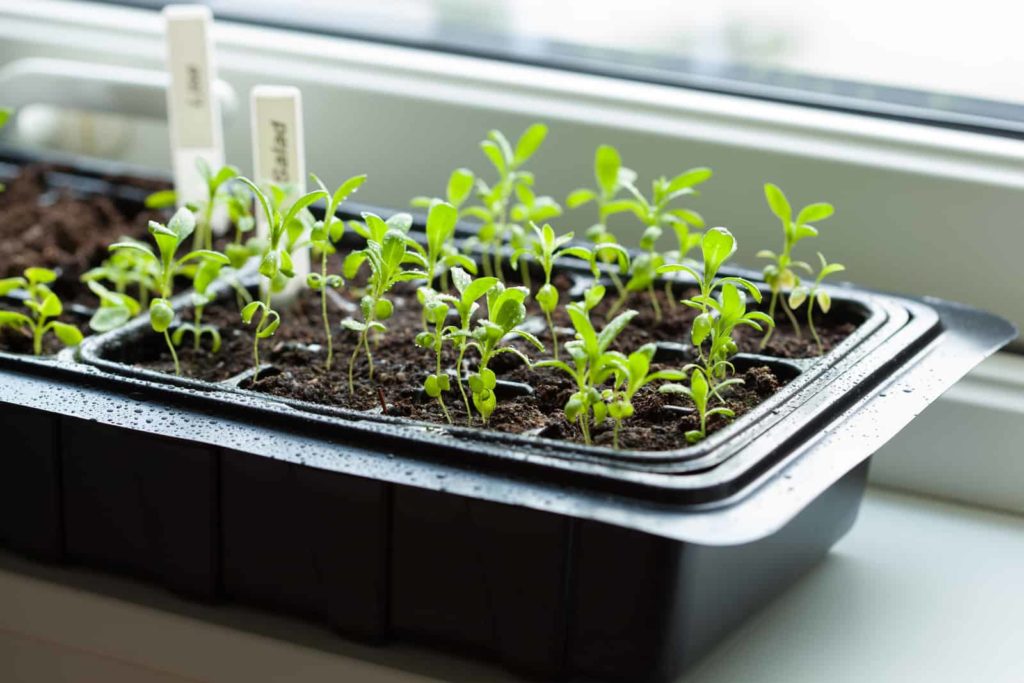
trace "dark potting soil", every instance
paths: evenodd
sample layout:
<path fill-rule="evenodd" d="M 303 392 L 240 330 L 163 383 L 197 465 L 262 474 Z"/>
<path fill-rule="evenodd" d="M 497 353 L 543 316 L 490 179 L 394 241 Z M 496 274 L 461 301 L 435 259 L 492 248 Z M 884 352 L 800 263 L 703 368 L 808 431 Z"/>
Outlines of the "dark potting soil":
<path fill-rule="evenodd" d="M 423 378 L 436 367 L 433 352 L 415 346 L 412 340 L 421 329 L 420 308 L 412 286 L 404 285 L 394 290 L 395 313 L 386 323 L 389 331 L 372 344 L 375 374 L 371 383 L 365 353 L 356 354 L 353 394 L 348 390 L 348 362 L 355 346 L 356 334 L 339 328 L 339 319 L 356 310 L 355 303 L 345 296 L 333 298 L 329 308 L 335 339 L 334 365 L 330 371 L 325 369 L 326 347 L 318 294 L 306 291 L 288 309 L 282 309 L 283 323 L 277 334 L 261 343 L 261 362 L 274 367 L 262 373 L 258 382 L 245 381 L 242 386 L 259 392 L 322 404 L 365 410 L 441 424 L 447 422 L 439 404 L 421 393 Z M 499 402 L 489 424 L 490 429 L 582 442 L 578 427 L 567 422 L 561 412 L 575 387 L 570 378 L 555 370 L 529 368 L 510 353 L 497 356 L 490 366 L 501 380 L 525 384 L 533 388 L 523 395 L 499 393 Z M 640 391 L 634 399 L 636 414 L 624 423 L 620 436 L 621 447 L 643 450 L 675 449 L 685 443 L 685 432 L 698 427 L 698 419 L 688 399 L 659 393 L 653 384 Z M 183 375 L 210 381 L 222 381 L 252 368 L 252 333 L 240 321 L 237 307 L 233 303 L 212 305 L 204 311 L 202 322 L 219 326 L 223 336 L 222 349 L 214 355 L 204 348 L 196 353 L 188 336 L 179 354 Z M 776 392 L 785 383 L 767 366 L 756 366 L 741 373 L 744 384 L 728 394 L 727 404 L 739 417 Z M 165 372 L 173 372 L 172 361 L 161 336 L 147 333 L 144 344 L 128 343 L 110 358 Z M 452 390 L 445 397 L 447 408 L 456 424 L 467 424 L 467 410 L 453 379 Z M 610 422 L 592 429 L 596 444 L 611 445 L 612 426 Z M 446 347 L 442 357 L 442 369 L 452 368 L 456 360 L 452 348 Z M 726 425 L 726 420 L 711 418 L 709 433 Z M 626 352 L 636 347 L 627 337 L 619 347 Z M 476 356 L 467 353 L 467 371 L 475 368 Z M 527 353 L 534 360 L 551 356 L 532 350 Z M 572 338 L 566 329 L 560 340 Z M 680 367 L 682 362 L 657 367 Z"/>
<path fill-rule="evenodd" d="M 99 195 L 85 195 L 47 187 L 46 174 L 55 168 L 41 163 L 24 166 L 17 177 L 6 183 L 6 190 L 0 194 L 0 277 L 20 275 L 25 268 L 35 266 L 57 269 L 60 277 L 53 287 L 66 303 L 79 303 L 95 307 L 97 301 L 87 287 L 79 283 L 80 275 L 103 261 L 108 255 L 108 246 L 126 236 L 145 240 L 149 219 L 162 219 L 162 214 Z M 147 190 L 162 189 L 161 183 L 134 179 L 114 179 L 120 182 L 130 182 Z"/>

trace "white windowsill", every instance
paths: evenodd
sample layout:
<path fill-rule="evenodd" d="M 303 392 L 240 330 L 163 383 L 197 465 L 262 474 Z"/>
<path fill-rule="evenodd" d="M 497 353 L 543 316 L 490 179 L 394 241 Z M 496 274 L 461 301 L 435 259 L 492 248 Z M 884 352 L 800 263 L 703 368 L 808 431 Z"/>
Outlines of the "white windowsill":
<path fill-rule="evenodd" d="M 836 546 L 829 558 L 731 636 L 679 683 L 776 683 L 849 683 L 902 681 L 1016 683 L 1024 679 L 1024 661 L 1020 656 L 1019 615 L 1024 613 L 1024 591 L 1020 590 L 1020 569 L 1024 564 L 1024 519 L 877 489 L 872 489 L 853 532 Z M 157 589 L 83 571 L 51 568 L 0 554 L 0 667 L 7 681 L 83 681 L 162 683 L 189 681 L 249 681 L 410 683 L 414 681 L 512 681 L 519 680 L 482 664 L 402 645 L 374 648 L 355 645 L 309 625 L 229 606 L 211 607 L 187 603 Z"/>

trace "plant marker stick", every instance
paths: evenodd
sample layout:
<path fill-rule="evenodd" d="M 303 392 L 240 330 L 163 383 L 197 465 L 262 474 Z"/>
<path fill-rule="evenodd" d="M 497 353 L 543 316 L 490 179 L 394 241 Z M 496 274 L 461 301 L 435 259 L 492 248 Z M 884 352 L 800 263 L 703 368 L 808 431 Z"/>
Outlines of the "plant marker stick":
<path fill-rule="evenodd" d="M 166 30 L 167 60 L 170 83 L 167 91 L 168 113 L 175 187 L 178 206 L 207 199 L 207 185 L 197 169 L 197 159 L 203 158 L 214 172 L 224 165 L 223 125 L 219 101 L 214 92 L 213 85 L 217 79 L 212 38 L 212 13 L 208 7 L 200 5 L 169 5 L 163 9 Z M 218 234 L 223 233 L 227 226 L 226 210 L 218 210 L 213 217 L 213 229 Z"/>
<path fill-rule="evenodd" d="M 270 183 L 287 186 L 290 191 L 285 201 L 289 204 L 306 192 L 306 172 L 301 92 L 295 87 L 262 85 L 252 88 L 251 105 L 254 164 L 254 181 L 262 187 Z M 309 253 L 307 248 L 302 248 L 291 255 L 295 274 L 284 291 L 275 296 L 275 301 L 290 300 L 303 287 L 310 269 Z M 265 217 L 259 212 L 257 220 L 257 235 L 262 238 L 268 238 L 268 227 Z"/>

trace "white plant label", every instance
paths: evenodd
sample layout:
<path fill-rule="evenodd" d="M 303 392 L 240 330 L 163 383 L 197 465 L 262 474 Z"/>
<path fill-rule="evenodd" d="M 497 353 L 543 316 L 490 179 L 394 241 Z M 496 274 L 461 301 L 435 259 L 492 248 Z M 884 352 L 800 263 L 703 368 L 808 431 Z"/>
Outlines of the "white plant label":
<path fill-rule="evenodd" d="M 202 157 L 214 172 L 224 165 L 223 127 L 219 101 L 215 95 L 213 86 L 216 80 L 216 71 L 212 38 L 212 13 L 208 7 L 200 5 L 169 5 L 163 9 L 166 30 L 167 62 L 170 79 L 168 90 L 168 114 L 175 184 L 178 206 L 208 199 L 205 182 L 197 169 L 197 160 Z M 226 228 L 226 212 L 218 211 L 214 217 L 214 231 L 220 233 Z"/>
<path fill-rule="evenodd" d="M 293 201 L 306 192 L 306 173 L 301 93 L 297 88 L 286 86 L 258 86 L 252 89 L 251 104 L 254 163 L 254 181 L 263 188 L 272 183 L 286 186 L 290 191 L 285 202 Z M 292 254 L 295 276 L 282 294 L 284 298 L 290 298 L 303 287 L 310 268 L 308 249 L 302 248 Z M 257 233 L 259 237 L 267 237 L 268 227 L 262 212 L 258 212 Z"/>

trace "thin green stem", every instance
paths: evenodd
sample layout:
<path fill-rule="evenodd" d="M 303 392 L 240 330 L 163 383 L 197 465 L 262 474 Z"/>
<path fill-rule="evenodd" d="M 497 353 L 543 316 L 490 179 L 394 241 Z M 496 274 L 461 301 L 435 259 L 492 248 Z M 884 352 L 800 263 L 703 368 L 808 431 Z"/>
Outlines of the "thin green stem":
<path fill-rule="evenodd" d="M 322 254 L 321 265 L 321 312 L 324 325 L 327 347 L 326 370 L 330 371 L 333 360 L 333 342 L 327 310 L 327 255 L 325 250 Z"/>
<path fill-rule="evenodd" d="M 435 371 L 438 378 L 442 373 L 442 349 L 443 339 L 441 335 L 441 328 L 443 324 L 443 320 L 436 326 L 435 335 L 436 369 Z M 438 395 L 438 401 L 448 423 L 452 425 L 453 421 L 445 403 L 443 397 L 443 390 Z"/>
<path fill-rule="evenodd" d="M 589 426 L 589 417 L 584 412 L 579 418 L 579 425 L 584 438 L 584 443 L 587 445 L 591 445 L 591 438 Z"/>
<path fill-rule="evenodd" d="M 35 356 L 39 356 L 42 355 L 42 344 L 44 329 L 43 321 L 41 319 L 33 328 L 33 351 Z"/>
<path fill-rule="evenodd" d="M 666 280 L 664 284 L 664 291 L 670 309 L 674 309 L 676 306 L 676 302 L 675 300 L 671 281 Z"/>
<path fill-rule="evenodd" d="M 793 327 L 797 338 L 802 338 L 802 334 L 800 325 L 796 317 L 784 299 L 781 302 L 783 310 L 789 319 L 791 324 Z"/>
<path fill-rule="evenodd" d="M 466 393 L 462 377 L 463 373 L 463 362 L 467 344 L 463 341 L 461 345 L 456 364 L 457 383 L 466 408 L 467 416 L 467 424 L 471 426 L 473 422 L 473 415 L 470 401 Z"/>
<path fill-rule="evenodd" d="M 614 267 L 610 272 L 610 276 L 615 287 L 621 299 L 624 301 L 628 294 L 625 290 L 624 285 L 616 269 Z"/>
<path fill-rule="evenodd" d="M 354 371 L 355 363 L 362 345 L 366 333 L 365 329 L 361 331 L 360 336 L 350 358 L 348 372 L 348 383 L 350 396 L 354 394 Z"/>
<path fill-rule="evenodd" d="M 813 318 L 814 316 L 814 298 L 810 296 L 810 300 L 808 308 L 808 325 L 813 338 L 817 345 L 819 355 L 823 355 L 824 351 L 823 345 L 815 327 Z"/>
<path fill-rule="evenodd" d="M 552 339 L 554 360 L 559 360 L 559 346 L 557 334 L 550 311 L 544 311 Z"/>
<path fill-rule="evenodd" d="M 200 325 L 204 307 L 198 306 L 195 308 L 193 334 L 194 338 L 193 349 L 197 354 L 200 350 L 200 331 L 201 329 Z"/>
<path fill-rule="evenodd" d="M 266 325 L 269 314 L 271 310 L 271 289 L 268 283 L 266 290 L 265 298 L 260 320 L 254 333 L 253 348 L 253 357 L 254 365 L 253 384 L 257 383 L 259 378 L 260 362 L 259 348 L 260 334 Z"/>
<path fill-rule="evenodd" d="M 172 357 L 175 369 L 175 375 L 180 377 L 181 373 L 179 360 L 173 343 L 169 333 L 166 329 L 163 334 L 168 348 Z"/>
<path fill-rule="evenodd" d="M 767 315 L 774 321 L 775 317 L 775 311 L 778 299 L 778 290 L 773 287 Z M 775 325 L 769 325 L 760 344 L 760 349 L 764 350 L 769 342 L 774 331 Z"/>
<path fill-rule="evenodd" d="M 647 289 L 655 316 L 655 321 L 660 322 L 662 319 L 662 312 L 654 289 L 653 282 L 648 285 Z"/>
<path fill-rule="evenodd" d="M 438 401 L 446 419 L 449 424 L 453 424 L 453 420 L 445 403 L 442 394 L 438 394 Z"/>
<path fill-rule="evenodd" d="M 621 426 L 621 420 L 615 418 L 613 429 L 613 448 L 617 450 L 620 448 L 619 439 L 620 430 Z"/>
<path fill-rule="evenodd" d="M 363 337 L 368 366 L 368 376 L 370 381 L 373 382 L 374 370 L 373 357 L 369 342 L 368 329 L 364 331 Z"/>

